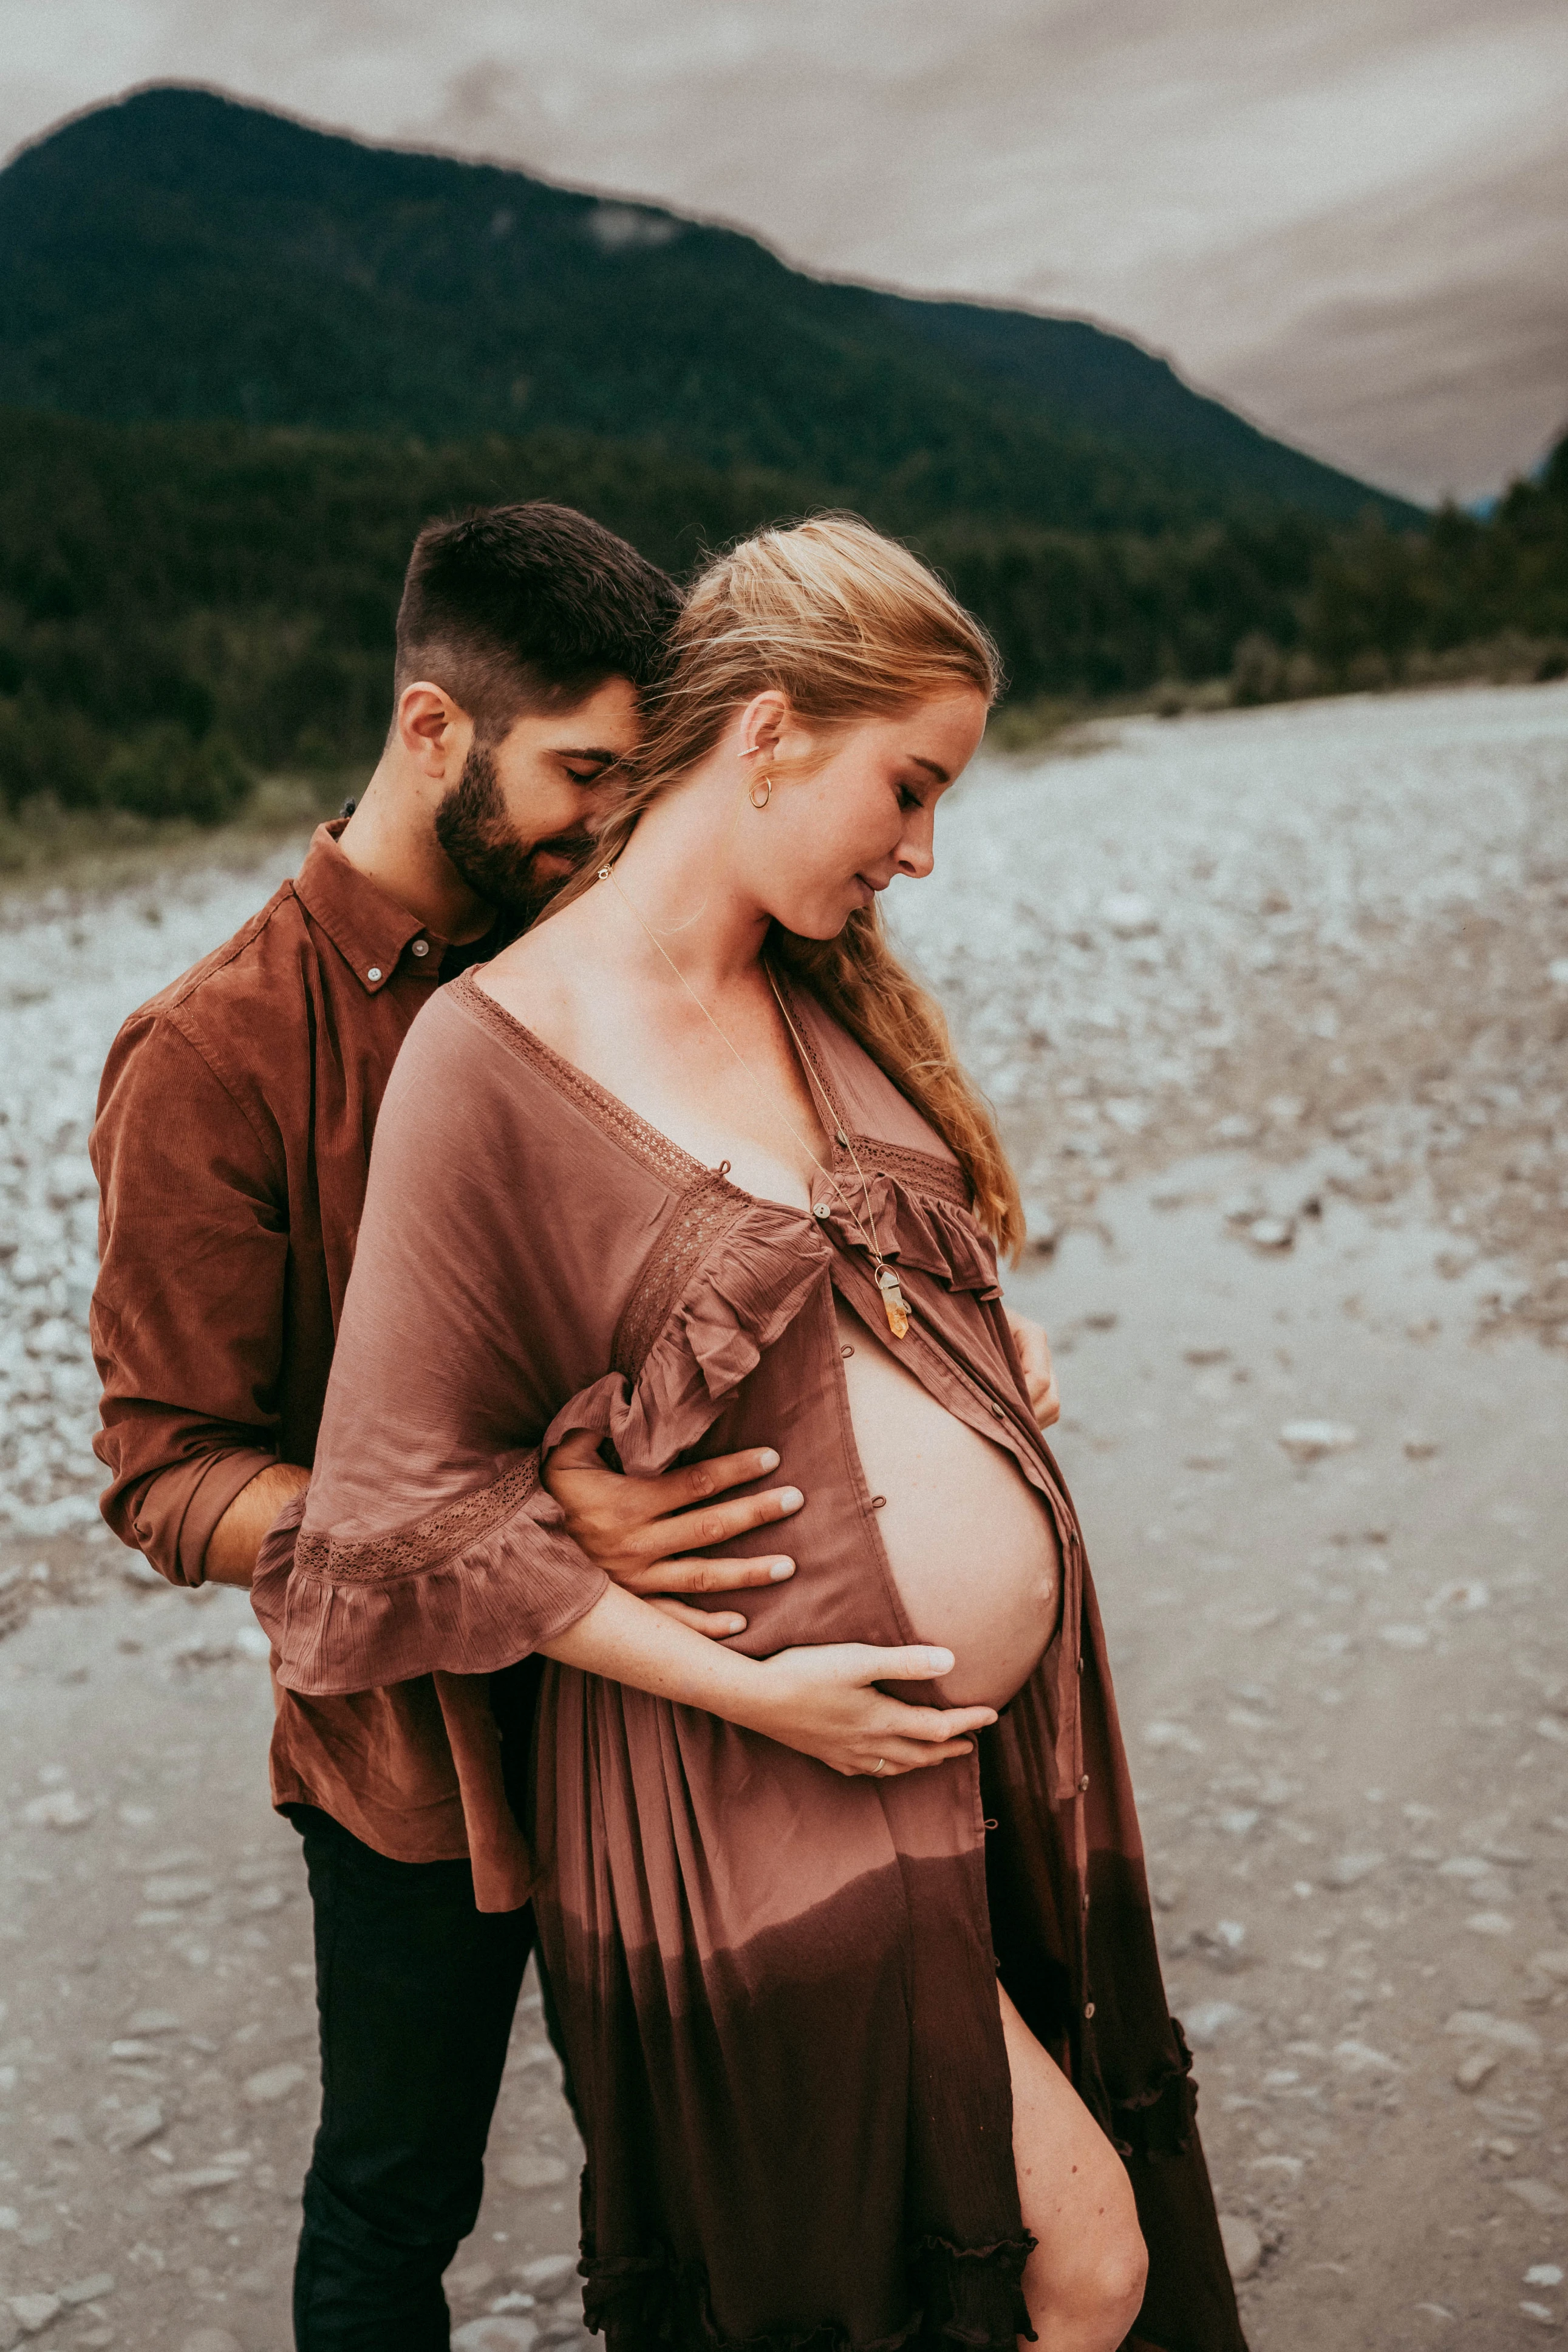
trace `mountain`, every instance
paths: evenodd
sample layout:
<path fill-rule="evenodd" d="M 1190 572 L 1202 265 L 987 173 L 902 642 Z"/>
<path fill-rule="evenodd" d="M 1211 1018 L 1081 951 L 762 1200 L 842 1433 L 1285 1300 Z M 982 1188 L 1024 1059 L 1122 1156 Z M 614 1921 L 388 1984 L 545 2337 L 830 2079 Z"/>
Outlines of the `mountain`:
<path fill-rule="evenodd" d="M 1295 510 L 1330 522 L 1372 511 L 1398 527 L 1423 520 L 1418 511 L 1268 437 L 1131 341 L 1083 322 L 826 283 L 788 268 L 755 239 L 660 210 L 553 187 L 518 171 L 370 147 L 202 90 L 157 87 L 77 118 L 19 155 L 0 173 L 0 404 L 115 422 L 224 421 L 341 434 L 411 434 L 430 444 L 560 431 L 641 447 L 712 469 L 763 468 L 797 484 L 803 500 L 847 500 L 897 530 L 965 518 L 986 527 L 1157 533 Z"/>

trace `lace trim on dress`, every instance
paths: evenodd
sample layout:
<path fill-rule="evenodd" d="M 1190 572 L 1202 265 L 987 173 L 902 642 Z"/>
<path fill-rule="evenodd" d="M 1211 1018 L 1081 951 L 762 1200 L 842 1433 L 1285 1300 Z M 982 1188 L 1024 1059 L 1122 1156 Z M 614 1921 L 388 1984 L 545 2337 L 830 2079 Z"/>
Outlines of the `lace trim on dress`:
<path fill-rule="evenodd" d="M 637 1276 L 612 1343 L 612 1369 L 635 1382 L 695 1269 L 729 1230 L 748 1213 L 748 1197 L 726 1180 L 710 1172 L 683 1194 Z"/>
<path fill-rule="evenodd" d="M 540 1456 L 533 1451 L 492 1486 L 468 1494 L 422 1520 L 359 1541 L 301 1532 L 293 1549 L 294 1572 L 331 1582 L 380 1582 L 430 1571 L 467 1549 L 523 1507 L 540 1486 Z"/>
<path fill-rule="evenodd" d="M 912 1193 L 933 1196 L 967 1213 L 973 1213 L 970 1190 L 960 1168 L 931 1154 L 848 1129 L 849 1139 L 865 1168 L 877 1170 L 899 1181 Z M 841 1181 L 855 1174 L 848 1150 L 835 1140 L 835 1173 Z"/>
<path fill-rule="evenodd" d="M 607 2352 L 900 2352 L 957 2345 L 971 2352 L 1015 2352 L 1018 2339 L 1036 2340 L 1020 2285 L 1023 2271 L 1037 2241 L 1026 2232 L 1017 2240 L 972 2249 L 930 2235 L 909 2249 L 907 2258 L 912 2311 L 893 2334 L 858 2344 L 832 2320 L 814 2327 L 737 2338 L 725 2336 L 715 2323 L 706 2267 L 699 2261 L 681 2261 L 666 2246 L 641 2255 L 597 2258 L 587 2252 L 578 2266 L 584 2278 L 584 2321 L 593 2332 L 603 2331 Z"/>
<path fill-rule="evenodd" d="M 498 1042 L 536 1068 L 556 1087 L 667 1184 L 683 1187 L 698 1180 L 715 1181 L 714 1172 L 630 1108 L 626 1103 L 540 1039 L 478 984 L 471 971 L 464 971 L 444 992 L 456 998 Z"/>

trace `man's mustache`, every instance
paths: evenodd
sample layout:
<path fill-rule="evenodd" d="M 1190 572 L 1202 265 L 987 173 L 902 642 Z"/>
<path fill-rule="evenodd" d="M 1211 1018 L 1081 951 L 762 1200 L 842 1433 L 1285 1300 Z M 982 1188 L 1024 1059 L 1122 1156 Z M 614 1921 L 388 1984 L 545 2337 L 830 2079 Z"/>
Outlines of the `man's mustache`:
<path fill-rule="evenodd" d="M 571 833 L 558 835 L 534 844 L 529 854 L 530 861 L 542 855 L 561 857 L 574 864 L 584 863 L 595 848 L 596 836 L 588 830 L 578 830 Z"/>

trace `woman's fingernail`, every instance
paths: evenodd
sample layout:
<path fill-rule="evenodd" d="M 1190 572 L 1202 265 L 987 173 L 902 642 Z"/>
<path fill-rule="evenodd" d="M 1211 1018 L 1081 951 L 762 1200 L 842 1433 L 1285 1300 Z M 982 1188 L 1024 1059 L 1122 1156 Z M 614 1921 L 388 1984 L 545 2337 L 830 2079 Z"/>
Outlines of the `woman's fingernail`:
<path fill-rule="evenodd" d="M 785 1580 L 795 1572 L 795 1562 L 788 1559 L 782 1559 L 772 1563 L 769 1570 L 771 1580 L 778 1581 Z"/>
<path fill-rule="evenodd" d="M 745 1631 L 747 1622 L 745 1618 L 737 1614 L 731 1617 L 726 1631 L 732 1635 Z"/>
<path fill-rule="evenodd" d="M 773 1471 L 779 1465 L 780 1456 L 774 1449 L 767 1448 L 760 1451 L 758 1457 L 759 1465 L 762 1472 L 766 1473 Z"/>
<path fill-rule="evenodd" d="M 931 1648 L 927 1651 L 926 1655 L 929 1668 L 931 1673 L 940 1675 L 951 1671 L 955 1662 L 953 1654 L 951 1651 L 941 1648 Z"/>
<path fill-rule="evenodd" d="M 790 1486 L 779 1490 L 778 1500 L 781 1509 L 785 1512 L 792 1512 L 801 1507 L 805 1499 L 804 1495 L 799 1489 Z"/>

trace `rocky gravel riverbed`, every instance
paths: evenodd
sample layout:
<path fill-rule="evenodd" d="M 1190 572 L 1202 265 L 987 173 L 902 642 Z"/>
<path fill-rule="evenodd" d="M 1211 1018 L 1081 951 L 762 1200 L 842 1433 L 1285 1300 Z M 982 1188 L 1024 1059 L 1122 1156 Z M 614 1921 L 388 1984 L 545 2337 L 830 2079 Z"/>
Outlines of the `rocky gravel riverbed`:
<path fill-rule="evenodd" d="M 1053 1329 L 1065 1393 L 1060 1451 L 1089 1527 L 1143 1813 L 1173 2000 L 1197 2046 L 1204 2126 L 1257 2352 L 1511 2347 L 1568 2319 L 1568 1610 L 1563 1582 L 1568 1284 L 1568 688 L 1362 700 L 1118 727 L 1076 739 L 1037 763 L 983 766 L 942 817 L 936 880 L 895 895 L 898 923 L 1009 1125 L 1042 1240 L 1008 1287 Z M 266 1650 L 239 1595 L 169 1592 L 96 1526 L 93 1376 L 85 1341 L 96 1207 L 85 1149 L 99 1066 L 121 1014 L 237 926 L 298 857 L 297 844 L 92 899 L 61 889 L 0 911 L 0 2343 L 267 2352 L 288 2343 L 288 2267 L 315 2095 L 308 1906 L 294 1837 L 265 1803 Z M 450 2274 L 459 2347 L 519 2352 L 574 2339 L 574 2137 L 532 2000 L 520 2012 L 481 2221 Z"/>

